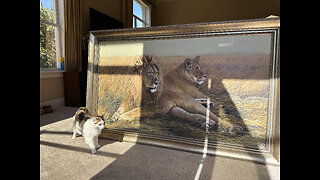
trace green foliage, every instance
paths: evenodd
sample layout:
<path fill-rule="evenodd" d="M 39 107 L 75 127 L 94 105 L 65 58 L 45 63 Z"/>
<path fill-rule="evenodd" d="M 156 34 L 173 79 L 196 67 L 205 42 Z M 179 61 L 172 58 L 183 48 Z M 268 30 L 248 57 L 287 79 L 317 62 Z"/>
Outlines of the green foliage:
<path fill-rule="evenodd" d="M 51 25 L 42 22 L 54 23 L 53 18 L 53 9 L 51 8 L 43 8 L 41 1 L 40 4 L 40 68 L 51 68 L 54 66 L 56 53 L 55 46 L 55 27 Z"/>

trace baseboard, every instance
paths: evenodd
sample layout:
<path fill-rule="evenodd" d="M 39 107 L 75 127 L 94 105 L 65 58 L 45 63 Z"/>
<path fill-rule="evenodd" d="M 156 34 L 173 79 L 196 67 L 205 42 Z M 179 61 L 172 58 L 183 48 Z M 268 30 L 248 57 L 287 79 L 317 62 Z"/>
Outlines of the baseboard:
<path fill-rule="evenodd" d="M 64 98 L 59 98 L 61 99 L 49 100 L 51 101 L 40 102 L 40 106 L 43 105 L 50 105 L 54 108 L 57 107 L 64 106 Z"/>

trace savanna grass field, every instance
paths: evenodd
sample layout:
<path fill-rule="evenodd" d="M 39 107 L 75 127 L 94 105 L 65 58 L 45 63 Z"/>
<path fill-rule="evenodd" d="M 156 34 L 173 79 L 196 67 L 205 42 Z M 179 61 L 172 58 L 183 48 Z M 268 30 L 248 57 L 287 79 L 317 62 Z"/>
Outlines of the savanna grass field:
<path fill-rule="evenodd" d="M 270 54 L 224 54 L 222 55 L 200 55 L 199 61 L 211 82 L 211 86 L 208 86 L 208 80 L 197 88 L 204 94 L 209 96 L 214 105 L 210 110 L 217 116 L 224 120 L 243 127 L 243 132 L 233 135 L 223 132 L 212 130 L 207 134 L 204 128 L 186 121 L 177 119 L 172 119 L 163 115 L 155 115 L 151 117 L 135 119 L 125 122 L 117 122 L 106 124 L 106 127 L 110 129 L 117 129 L 155 135 L 170 138 L 180 138 L 187 139 L 204 142 L 203 141 L 207 135 L 209 143 L 220 144 L 225 143 L 249 148 L 260 149 L 265 147 L 268 115 L 270 84 Z M 116 67 L 112 70 L 108 69 L 108 72 L 104 72 L 104 69 L 99 69 L 98 105 L 98 109 L 97 113 L 100 115 L 105 114 L 106 119 L 110 118 L 117 109 L 123 99 L 128 97 L 128 88 L 137 96 L 141 96 L 141 84 L 142 80 L 140 76 L 136 74 L 132 74 L 132 68 L 138 56 L 131 56 L 129 57 L 117 57 L 101 58 L 99 64 L 102 66 Z M 158 57 L 161 70 L 164 76 L 181 64 L 187 58 L 193 58 L 197 55 L 192 56 L 166 56 Z M 129 68 L 121 68 L 125 66 Z"/>

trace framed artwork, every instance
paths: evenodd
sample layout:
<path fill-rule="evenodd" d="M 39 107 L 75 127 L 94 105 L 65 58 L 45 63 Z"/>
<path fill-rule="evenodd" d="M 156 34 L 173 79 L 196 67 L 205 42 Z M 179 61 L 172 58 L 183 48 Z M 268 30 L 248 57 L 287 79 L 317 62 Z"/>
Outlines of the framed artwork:
<path fill-rule="evenodd" d="M 110 138 L 125 140 L 183 150 L 249 160 L 270 164 L 279 164 L 280 144 L 280 118 L 279 113 L 280 95 L 279 91 L 280 83 L 280 18 L 264 19 L 166 26 L 146 28 L 97 31 L 90 31 L 87 95 L 87 107 L 92 114 L 104 116 L 107 126 L 100 136 Z"/>

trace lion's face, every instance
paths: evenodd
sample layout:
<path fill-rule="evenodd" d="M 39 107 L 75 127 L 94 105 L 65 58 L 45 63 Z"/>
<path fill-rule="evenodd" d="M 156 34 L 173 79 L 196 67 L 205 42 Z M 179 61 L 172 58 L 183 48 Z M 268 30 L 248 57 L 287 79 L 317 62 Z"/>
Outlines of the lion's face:
<path fill-rule="evenodd" d="M 158 87 L 160 83 L 160 75 L 157 66 L 153 65 L 147 65 L 142 72 L 143 83 L 144 85 L 151 93 L 155 93 L 158 89 Z"/>
<path fill-rule="evenodd" d="M 204 83 L 206 81 L 207 77 L 205 73 L 202 68 L 202 67 L 199 63 L 199 61 L 200 57 L 198 56 L 193 59 L 187 58 L 185 61 L 186 74 L 187 73 L 188 73 L 189 79 L 195 83 L 200 84 Z"/>
<path fill-rule="evenodd" d="M 159 87 L 161 92 L 160 84 L 162 78 L 161 71 L 157 62 L 158 62 L 158 59 L 156 57 L 147 55 L 145 55 L 140 59 L 138 59 L 135 65 L 136 66 L 136 70 L 142 75 L 142 79 L 144 88 L 151 93 L 154 94 L 157 92 L 159 92 Z"/>

